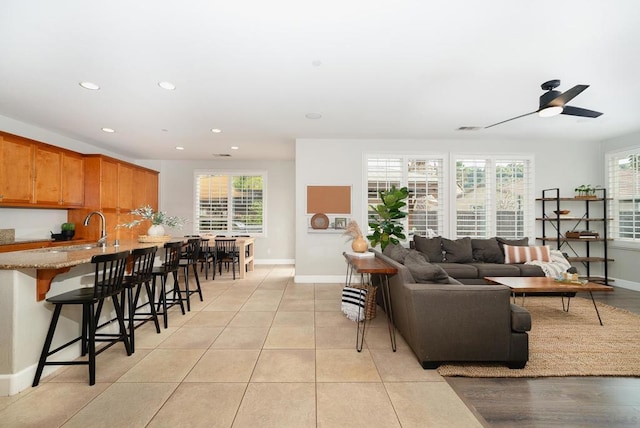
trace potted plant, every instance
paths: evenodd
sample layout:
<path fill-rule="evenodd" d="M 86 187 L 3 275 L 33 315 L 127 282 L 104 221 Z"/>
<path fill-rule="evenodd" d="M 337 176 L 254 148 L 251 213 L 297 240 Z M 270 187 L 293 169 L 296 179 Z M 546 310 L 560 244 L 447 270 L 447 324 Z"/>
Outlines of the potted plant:
<path fill-rule="evenodd" d="M 148 205 L 130 211 L 130 214 L 138 216 L 141 218 L 128 223 L 117 225 L 120 227 L 132 228 L 146 221 L 152 223 L 147 232 L 148 236 L 160 237 L 165 236 L 165 231 L 164 226 L 172 228 L 181 228 L 186 221 L 185 219 L 177 216 L 169 216 L 163 211 L 154 211 L 152 207 Z"/>
<path fill-rule="evenodd" d="M 380 244 L 383 251 L 389 243 L 398 244 L 400 240 L 405 240 L 404 227 L 400 220 L 408 215 L 402 208 L 406 206 L 404 200 L 408 198 L 409 194 L 407 187 L 397 189 L 394 185 L 388 190 L 378 192 L 382 203 L 375 206 L 371 205 L 369 206 L 377 214 L 377 218 L 370 218 L 369 227 L 373 230 L 372 234 L 367 236 L 373 248 Z"/>
<path fill-rule="evenodd" d="M 66 222 L 61 225 L 61 233 L 64 240 L 70 240 L 74 237 L 75 233 L 75 224 Z"/>
<path fill-rule="evenodd" d="M 345 230 L 343 235 L 348 236 L 350 241 L 352 241 L 351 247 L 354 252 L 361 253 L 365 252 L 367 250 L 368 246 L 367 242 L 364 238 L 358 224 L 355 220 L 351 220 Z"/>
<path fill-rule="evenodd" d="M 596 188 L 600 186 L 593 187 L 589 184 L 583 184 L 574 189 L 576 193 L 576 198 L 579 199 L 595 199 L 596 197 Z"/>

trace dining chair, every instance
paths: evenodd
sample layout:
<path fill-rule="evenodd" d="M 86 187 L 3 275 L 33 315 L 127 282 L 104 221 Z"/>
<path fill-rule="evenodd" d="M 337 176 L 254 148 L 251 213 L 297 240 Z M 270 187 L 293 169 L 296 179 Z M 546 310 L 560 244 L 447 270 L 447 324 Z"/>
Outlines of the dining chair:
<path fill-rule="evenodd" d="M 218 266 L 218 273 L 222 275 L 222 263 L 226 265 L 228 271 L 230 263 L 232 267 L 233 277 L 235 281 L 235 272 L 236 264 L 239 264 L 239 256 L 238 249 L 236 245 L 236 238 L 227 238 L 223 239 L 215 239 L 216 251 L 216 255 Z"/>

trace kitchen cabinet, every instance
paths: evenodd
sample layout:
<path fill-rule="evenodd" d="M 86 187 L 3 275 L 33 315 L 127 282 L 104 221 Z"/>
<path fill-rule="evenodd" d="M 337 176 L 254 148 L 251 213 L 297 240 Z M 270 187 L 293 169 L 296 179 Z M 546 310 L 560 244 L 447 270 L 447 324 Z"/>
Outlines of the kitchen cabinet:
<path fill-rule="evenodd" d="M 35 145 L 34 154 L 35 159 L 34 166 L 35 175 L 34 194 L 34 205 L 41 206 L 80 207 L 84 204 L 83 160 L 82 155 L 69 152 L 53 146 L 43 145 Z"/>
<path fill-rule="evenodd" d="M 83 159 L 82 154 L 25 138 L 0 132 L 0 196 L 0 205 L 11 206 L 48 207 L 58 208 L 81 207 L 84 201 Z"/>
<path fill-rule="evenodd" d="M 81 223 L 90 212 L 96 210 L 102 211 L 107 221 L 107 233 L 109 243 L 116 239 L 131 239 L 138 235 L 138 228 L 134 231 L 124 228 L 117 228 L 118 224 L 129 223 L 132 219 L 131 210 L 147 204 L 157 210 L 158 172 L 102 155 L 92 154 L 85 156 L 85 208 L 81 210 L 70 210 L 68 216 L 69 222 Z M 76 235 L 84 239 L 98 239 L 100 235 L 100 222 L 92 219 L 90 225 L 76 230 Z"/>
<path fill-rule="evenodd" d="M 27 139 L 9 134 L 0 133 L 0 205 L 8 206 L 26 204 L 30 204 L 33 199 L 34 182 L 33 181 L 34 145 L 32 141 Z"/>

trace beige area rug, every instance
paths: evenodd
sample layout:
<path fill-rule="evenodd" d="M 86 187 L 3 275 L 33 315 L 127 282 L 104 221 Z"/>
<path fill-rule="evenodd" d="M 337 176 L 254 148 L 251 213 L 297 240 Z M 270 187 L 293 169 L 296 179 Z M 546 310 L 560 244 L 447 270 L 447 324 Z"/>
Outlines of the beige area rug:
<path fill-rule="evenodd" d="M 444 376 L 483 377 L 538 377 L 561 376 L 640 376 L 640 315 L 597 302 L 598 307 L 604 326 L 600 326 L 591 300 L 577 297 L 571 299 L 569 312 L 563 312 L 561 297 L 526 297 L 524 306 L 532 313 L 532 328 L 529 334 L 529 361 L 523 370 L 512 370 L 501 364 L 461 363 L 443 365 L 438 368 L 438 372 Z M 517 304 L 521 306 L 521 299 L 517 298 Z"/>

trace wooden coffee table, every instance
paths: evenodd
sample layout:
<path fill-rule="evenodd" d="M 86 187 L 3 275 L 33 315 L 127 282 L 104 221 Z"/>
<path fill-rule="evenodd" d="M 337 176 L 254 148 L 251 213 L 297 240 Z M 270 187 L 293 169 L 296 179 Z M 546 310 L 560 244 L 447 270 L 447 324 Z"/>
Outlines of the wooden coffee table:
<path fill-rule="evenodd" d="M 510 288 L 513 294 L 515 302 L 515 293 L 522 293 L 524 302 L 524 298 L 527 294 L 546 293 L 573 293 L 588 292 L 590 296 L 601 326 L 603 325 L 596 303 L 591 292 L 597 291 L 610 292 L 614 291 L 613 287 L 595 283 L 589 282 L 583 285 L 559 282 L 550 277 L 484 277 L 484 279 L 490 283 L 504 285 Z M 568 300 L 565 308 L 564 300 L 565 294 L 562 294 L 562 303 L 564 311 L 568 313 L 571 296 L 567 296 Z"/>

